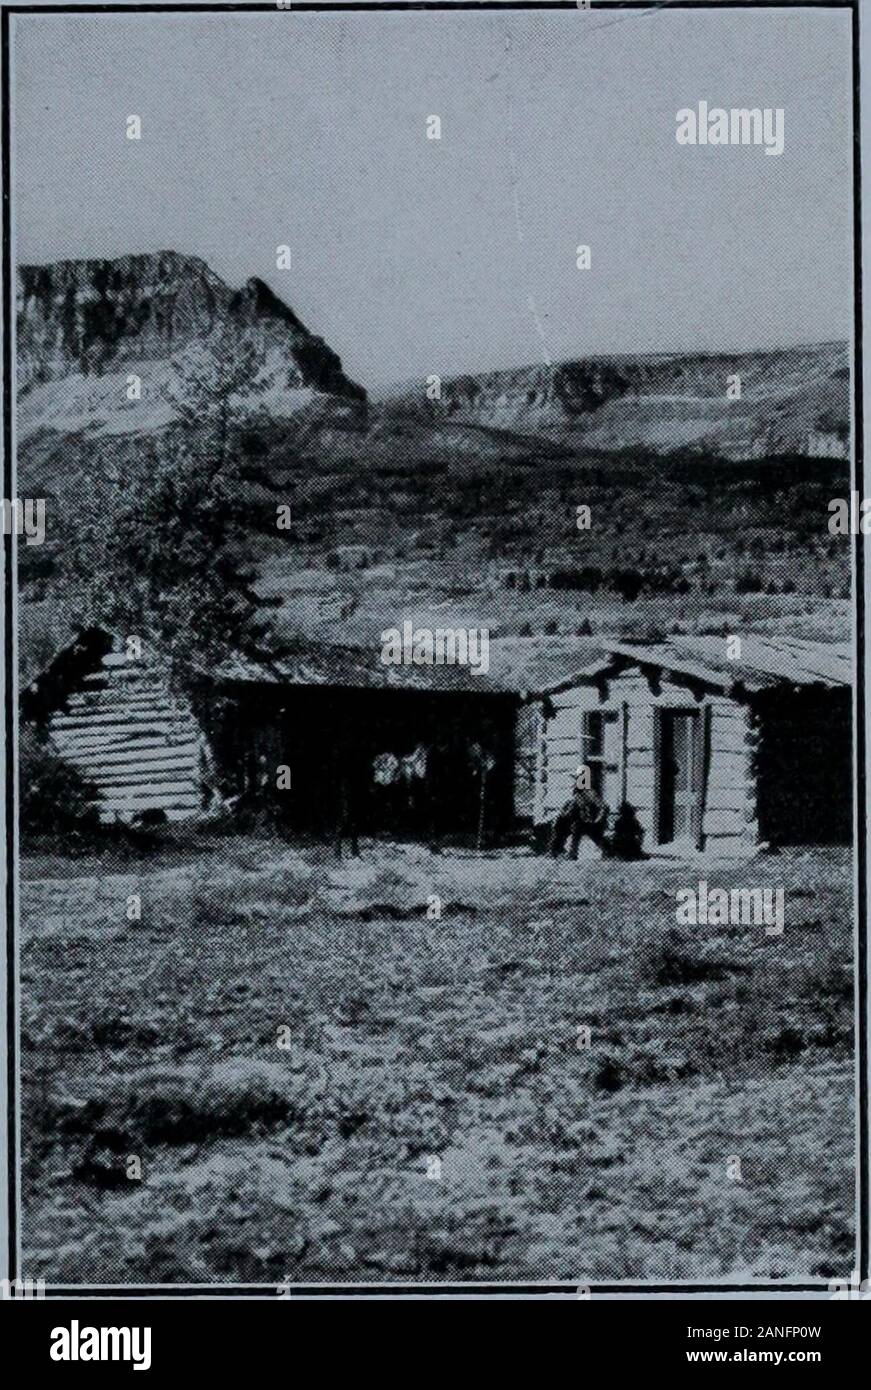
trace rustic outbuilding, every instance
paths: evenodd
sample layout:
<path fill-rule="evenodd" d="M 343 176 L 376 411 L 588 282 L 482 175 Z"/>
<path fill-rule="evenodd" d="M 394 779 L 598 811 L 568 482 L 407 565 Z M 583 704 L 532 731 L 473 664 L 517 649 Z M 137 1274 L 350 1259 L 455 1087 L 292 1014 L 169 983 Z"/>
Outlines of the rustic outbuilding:
<path fill-rule="evenodd" d="M 131 822 L 144 816 L 175 821 L 194 816 L 202 805 L 202 760 L 205 740 L 187 699 L 171 688 L 168 669 L 155 651 L 143 646 L 140 655 L 131 655 L 126 642 L 98 626 L 79 632 L 61 646 L 39 670 L 30 673 L 19 697 L 22 722 L 40 728 L 52 746 L 96 788 L 99 814 L 102 822 Z"/>
<path fill-rule="evenodd" d="M 549 824 L 568 797 L 579 765 L 589 768 L 591 784 L 613 811 L 628 802 L 644 831 L 644 852 L 678 855 L 700 851 L 728 856 L 749 853 L 761 845 L 849 842 L 852 834 L 852 654 L 849 645 L 746 633 L 740 638 L 675 636 L 658 643 L 605 642 L 603 654 L 578 675 L 553 685 L 540 696 L 534 818 L 537 827 Z"/>
<path fill-rule="evenodd" d="M 378 659 L 379 648 L 366 649 L 307 643 L 304 650 L 264 663 L 240 655 L 224 663 L 197 695 L 198 704 L 210 710 L 209 732 L 225 790 L 245 803 L 267 800 L 289 833 L 331 835 L 349 799 L 362 833 L 407 835 L 423 839 L 454 837 L 467 841 L 500 837 L 515 827 L 515 726 L 519 696 L 460 666 L 384 666 Z M 375 773 L 378 764 L 402 769 L 395 780 L 381 783 Z M 276 770 L 288 769 L 290 787 L 276 796 Z"/>
<path fill-rule="evenodd" d="M 852 838 L 852 652 L 849 645 L 754 634 L 741 634 L 739 651 L 726 637 L 673 636 L 655 643 L 585 639 L 501 639 L 492 643 L 489 675 L 476 675 L 461 666 L 384 666 L 373 651 L 312 644 L 268 663 L 237 656 L 181 693 L 173 688 L 165 662 L 151 649 L 131 657 L 123 640 L 97 626 L 64 639 L 27 672 L 20 700 L 23 721 L 40 726 L 57 750 L 96 786 L 101 819 L 130 821 L 147 814 L 175 821 L 198 815 L 212 790 L 244 804 L 270 801 L 290 832 L 331 833 L 349 791 L 364 831 L 493 843 L 533 828 L 540 844 L 569 794 L 580 765 L 613 814 L 627 804 L 638 818 L 647 854 L 746 854 L 763 845 L 846 843 Z M 372 773 L 379 765 L 425 770 L 388 786 Z M 276 796 L 276 772 L 289 769 L 289 794 Z"/>

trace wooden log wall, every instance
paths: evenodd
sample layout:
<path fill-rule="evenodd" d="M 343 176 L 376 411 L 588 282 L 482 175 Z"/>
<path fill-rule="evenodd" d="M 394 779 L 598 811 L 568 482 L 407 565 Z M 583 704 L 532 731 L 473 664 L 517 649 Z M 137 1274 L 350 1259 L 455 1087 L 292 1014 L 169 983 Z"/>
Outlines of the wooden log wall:
<path fill-rule="evenodd" d="M 52 714 L 47 731 L 58 752 L 98 788 L 101 821 L 130 820 L 138 813 L 151 810 L 163 811 L 169 821 L 192 817 L 201 806 L 199 755 L 199 728 L 186 702 L 172 695 L 166 676 L 157 665 L 110 651 L 95 672 L 84 677 L 84 689 L 69 695 L 64 711 Z"/>
<path fill-rule="evenodd" d="M 551 696 L 548 702 L 552 712 L 548 718 L 542 721 L 542 734 L 537 772 L 537 785 L 535 803 L 535 822 L 540 823 L 552 820 L 571 794 L 575 772 L 582 758 L 583 714 L 588 711 L 603 708 L 597 688 L 590 685 L 581 685 Z"/>

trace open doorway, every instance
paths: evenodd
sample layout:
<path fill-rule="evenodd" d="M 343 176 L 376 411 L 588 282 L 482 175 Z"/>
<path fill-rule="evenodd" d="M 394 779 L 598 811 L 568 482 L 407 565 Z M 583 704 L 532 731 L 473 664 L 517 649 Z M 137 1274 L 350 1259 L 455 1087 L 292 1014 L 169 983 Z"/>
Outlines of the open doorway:
<path fill-rule="evenodd" d="M 669 844 L 679 841 L 698 841 L 701 815 L 703 786 L 702 723 L 698 710 L 660 710 L 658 714 L 659 723 L 658 796 L 658 839 L 660 844 Z"/>

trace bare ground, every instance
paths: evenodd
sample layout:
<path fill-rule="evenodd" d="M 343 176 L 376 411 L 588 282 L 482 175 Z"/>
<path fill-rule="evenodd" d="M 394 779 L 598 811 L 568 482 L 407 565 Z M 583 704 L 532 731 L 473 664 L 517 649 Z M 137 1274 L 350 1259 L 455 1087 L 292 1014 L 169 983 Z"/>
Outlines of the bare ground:
<path fill-rule="evenodd" d="M 364 843 L 363 861 L 337 864 L 279 842 L 228 840 L 187 859 L 115 866 L 40 856 L 24 863 L 21 960 L 25 1272 L 55 1282 L 265 1282 L 829 1279 L 846 1276 L 853 1264 L 852 872 L 847 851 L 805 851 L 762 857 L 740 868 L 552 862 L 514 853 L 474 856 Z M 676 928 L 674 891 L 703 877 L 723 887 L 784 886 L 787 928 L 780 939 L 755 926 Z M 142 921 L 126 920 L 128 894 L 142 897 Z M 441 920 L 426 917 L 432 894 L 441 898 Z M 590 1047 L 578 1046 L 581 1024 L 592 1028 Z"/>

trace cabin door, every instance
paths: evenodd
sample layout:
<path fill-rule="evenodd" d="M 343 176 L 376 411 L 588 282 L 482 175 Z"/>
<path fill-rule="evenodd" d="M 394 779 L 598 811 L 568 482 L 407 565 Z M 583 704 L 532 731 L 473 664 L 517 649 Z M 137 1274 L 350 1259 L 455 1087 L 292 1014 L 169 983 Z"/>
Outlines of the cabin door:
<path fill-rule="evenodd" d="M 701 721 L 698 712 L 661 710 L 660 715 L 659 760 L 659 843 L 666 844 L 676 841 L 697 839 L 702 792 Z"/>

